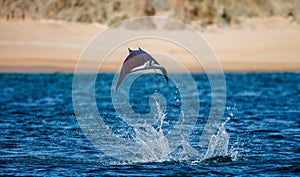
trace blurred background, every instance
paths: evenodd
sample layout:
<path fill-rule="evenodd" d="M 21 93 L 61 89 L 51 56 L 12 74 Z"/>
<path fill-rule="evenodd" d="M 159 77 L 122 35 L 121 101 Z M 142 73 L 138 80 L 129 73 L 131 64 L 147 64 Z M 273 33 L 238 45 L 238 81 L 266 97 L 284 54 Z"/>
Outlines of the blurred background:
<path fill-rule="evenodd" d="M 0 7 L 0 54 L 0 72 L 72 72 L 85 45 L 98 33 L 123 20 L 136 17 L 151 16 L 163 16 L 178 20 L 193 27 L 202 33 L 216 51 L 225 70 L 230 71 L 300 71 L 299 53 L 300 49 L 300 1 L 296 0 L 170 0 L 42 0 L 0 0 Z M 114 71 L 126 55 L 126 51 L 118 55 L 120 59 L 107 71 Z M 165 30 L 182 30 L 177 26 L 171 26 Z M 133 25 L 130 29 L 138 30 L 141 25 Z M 149 23 L 149 28 L 156 28 Z"/>
<path fill-rule="evenodd" d="M 122 20 L 136 17 L 156 15 L 170 17 L 191 25 L 196 28 L 205 27 L 211 25 L 215 25 L 222 28 L 231 27 L 255 28 L 255 26 L 251 26 L 251 22 L 258 17 L 266 18 L 267 17 L 281 17 L 290 22 L 300 23 L 300 2 L 297 0 L 213 0 L 121 0 L 46 0 L 0 0 L 1 4 L 0 13 L 2 18 L 6 18 L 6 20 L 21 19 L 25 20 L 26 18 L 35 20 L 50 19 L 72 22 L 91 23 L 97 23 L 104 24 L 109 26 Z M 269 27 L 275 24 L 260 24 Z"/>

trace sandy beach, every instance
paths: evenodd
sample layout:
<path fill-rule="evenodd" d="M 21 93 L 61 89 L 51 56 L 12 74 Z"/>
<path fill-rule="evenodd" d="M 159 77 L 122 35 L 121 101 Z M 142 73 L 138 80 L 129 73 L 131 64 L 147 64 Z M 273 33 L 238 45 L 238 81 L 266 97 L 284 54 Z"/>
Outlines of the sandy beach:
<path fill-rule="evenodd" d="M 98 34 L 104 31 L 108 27 L 94 24 L 71 23 L 52 21 L 0 21 L 0 72 L 73 72 L 79 59 L 81 54 L 92 39 Z M 200 32 L 208 41 L 218 57 L 224 71 L 232 72 L 265 71 L 300 71 L 300 30 L 298 27 L 288 28 L 279 28 L 270 30 L 265 28 L 249 29 L 228 29 L 206 30 Z M 157 46 L 148 42 L 145 50 L 150 51 L 158 47 L 162 48 L 172 53 L 177 52 L 180 58 L 187 58 L 181 62 L 191 71 L 196 73 L 200 69 L 195 67 L 194 63 L 190 61 L 184 52 L 165 45 Z M 103 68 L 102 71 L 111 72 L 116 72 L 127 55 L 126 45 L 124 45 L 124 50 L 119 50 L 113 55 L 114 59 Z M 95 61 L 91 60 L 85 66 L 88 72 L 92 68 L 97 68 Z M 118 35 L 126 35 L 126 30 L 120 30 L 116 36 L 111 36 L 112 39 Z M 185 36 L 189 41 L 189 35 Z"/>

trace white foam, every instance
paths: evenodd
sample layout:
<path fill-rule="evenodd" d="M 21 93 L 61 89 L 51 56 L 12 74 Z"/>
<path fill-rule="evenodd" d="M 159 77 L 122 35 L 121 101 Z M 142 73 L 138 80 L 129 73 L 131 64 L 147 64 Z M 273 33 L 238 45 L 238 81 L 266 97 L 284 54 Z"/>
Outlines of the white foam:
<path fill-rule="evenodd" d="M 193 163 L 201 162 L 201 161 L 215 157 L 231 157 L 231 160 L 237 160 L 238 152 L 231 148 L 229 152 L 229 136 L 225 128 L 226 123 L 230 120 L 229 118 L 223 123 L 219 129 L 216 134 L 211 136 L 209 144 L 205 154 L 201 154 L 186 141 L 182 141 L 180 149 L 176 152 L 171 152 L 171 149 L 169 145 L 168 139 L 164 136 L 162 126 L 163 126 L 166 115 L 164 111 L 157 100 L 155 100 L 157 110 L 158 122 L 159 127 L 155 129 L 152 125 L 148 125 L 146 122 L 143 124 L 136 124 L 134 128 L 136 135 L 135 140 L 140 147 L 139 151 L 135 153 L 136 157 L 135 162 L 160 162 L 174 160 L 179 162 L 186 161 L 190 161 Z M 183 111 L 182 113 L 183 117 L 184 115 Z"/>

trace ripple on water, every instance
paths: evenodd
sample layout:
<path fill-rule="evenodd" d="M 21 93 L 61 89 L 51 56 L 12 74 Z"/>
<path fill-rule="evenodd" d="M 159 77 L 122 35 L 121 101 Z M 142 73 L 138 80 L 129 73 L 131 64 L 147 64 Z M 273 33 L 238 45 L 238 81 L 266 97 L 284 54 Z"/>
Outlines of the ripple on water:
<path fill-rule="evenodd" d="M 228 149 L 228 155 L 218 156 L 191 162 L 185 159 L 181 161 L 172 160 L 160 162 L 124 164 L 117 163 L 118 161 L 105 155 L 94 147 L 83 134 L 77 122 L 72 103 L 72 82 L 73 76 L 69 74 L 0 74 L 0 165 L 0 175 L 6 176 L 10 175 L 23 176 L 29 175 L 38 176 L 66 176 L 103 174 L 110 175 L 147 175 L 151 176 L 160 175 L 210 175 L 281 176 L 296 176 L 299 172 L 300 113 L 299 109 L 300 89 L 300 73 L 239 73 L 235 74 L 226 74 L 227 102 L 224 118 L 231 117 L 224 127 L 229 136 Z M 207 118 L 211 102 L 211 91 L 205 75 L 195 73 L 196 83 L 199 90 L 200 104 L 200 111 L 198 123 L 191 137 L 192 147 L 197 150 L 197 142 Z M 110 122 L 116 116 L 113 105 L 109 103 L 111 90 L 109 86 L 114 76 L 113 74 L 103 74 L 96 77 L 100 84 L 95 87 L 97 106 L 105 108 L 103 113 Z M 179 107 L 180 97 L 169 97 L 172 102 L 172 106 L 166 116 L 177 116 L 181 114 Z M 140 103 L 132 101 L 133 106 L 141 113 L 146 112 L 148 101 L 141 111 L 135 104 Z M 232 153 L 238 151 L 238 157 L 233 161 Z M 82 98 L 90 97 L 83 92 Z M 152 93 L 144 90 L 146 94 Z M 118 130 L 117 125 L 113 130 Z"/>

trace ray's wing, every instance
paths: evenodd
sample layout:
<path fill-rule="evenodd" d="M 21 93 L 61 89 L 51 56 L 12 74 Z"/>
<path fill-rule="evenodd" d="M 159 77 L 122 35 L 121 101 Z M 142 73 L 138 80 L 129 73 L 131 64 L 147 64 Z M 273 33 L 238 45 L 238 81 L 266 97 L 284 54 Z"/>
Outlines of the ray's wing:
<path fill-rule="evenodd" d="M 160 68 L 160 69 L 164 76 L 168 84 L 168 77 L 167 70 L 163 67 Z"/>
<path fill-rule="evenodd" d="M 153 60 L 155 64 L 159 65 L 160 66 L 154 69 L 159 69 L 161 71 L 165 78 L 168 84 L 169 82 L 168 73 L 165 67 L 164 67 L 157 62 L 152 56 L 147 53 L 149 59 Z"/>
<path fill-rule="evenodd" d="M 158 69 L 160 69 L 165 78 L 168 84 L 168 77 L 167 70 L 155 60 L 152 56 L 148 54 L 152 59 L 153 61 L 154 59 L 154 63 L 160 66 Z"/>
<path fill-rule="evenodd" d="M 122 66 L 121 72 L 117 83 L 115 89 L 116 92 L 126 75 L 130 73 L 132 70 L 133 69 L 144 64 L 144 61 L 140 59 L 138 55 L 132 56 L 129 55 L 124 62 Z"/>
<path fill-rule="evenodd" d="M 157 67 L 156 69 L 160 69 L 164 76 L 167 82 L 168 82 L 168 75 L 166 69 L 159 64 L 151 55 L 145 52 L 140 49 L 141 50 L 129 50 L 130 54 L 127 57 L 123 63 L 120 75 L 114 91 L 118 91 L 117 90 L 125 77 L 131 72 L 134 70 L 132 69 L 138 69 L 134 71 L 144 70 L 142 69 L 148 69 L 146 68 L 143 68 L 147 66 L 146 65 L 145 63 L 153 60 L 155 64 L 156 64 L 160 67 Z M 155 69 L 156 68 L 148 68 L 149 69 Z"/>

